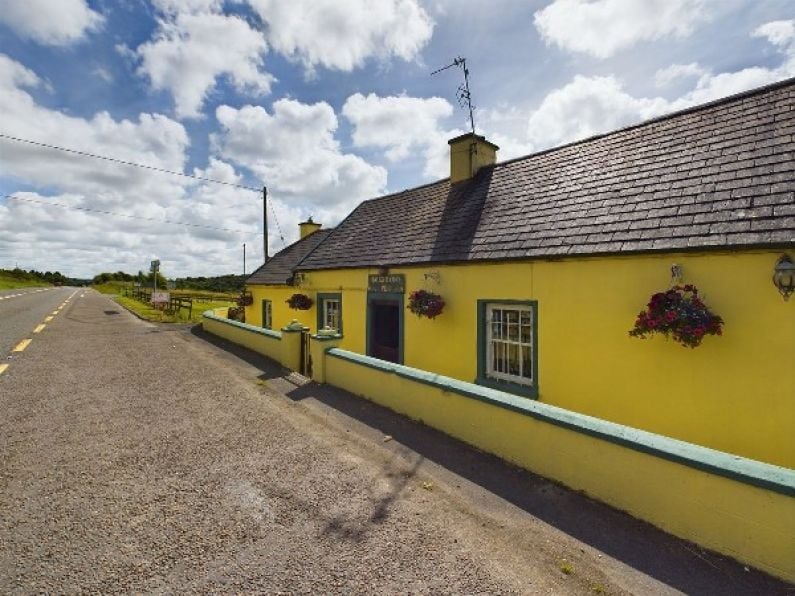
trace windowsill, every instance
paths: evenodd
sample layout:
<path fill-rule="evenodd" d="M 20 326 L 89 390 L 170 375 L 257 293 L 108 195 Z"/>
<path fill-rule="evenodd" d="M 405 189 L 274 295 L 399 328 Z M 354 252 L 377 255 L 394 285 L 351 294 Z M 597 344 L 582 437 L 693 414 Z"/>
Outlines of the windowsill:
<path fill-rule="evenodd" d="M 522 385 L 517 383 L 478 376 L 474 382 L 478 385 L 517 395 L 534 399 L 538 399 L 538 390 L 537 386 Z"/>

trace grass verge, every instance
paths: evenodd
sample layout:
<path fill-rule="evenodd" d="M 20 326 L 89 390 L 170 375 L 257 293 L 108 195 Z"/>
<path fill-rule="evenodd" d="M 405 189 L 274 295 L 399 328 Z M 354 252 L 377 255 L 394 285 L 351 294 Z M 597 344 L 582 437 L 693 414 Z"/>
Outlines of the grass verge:
<path fill-rule="evenodd" d="M 45 282 L 29 279 L 20 278 L 0 272 L 0 290 L 30 287 L 46 287 L 52 285 Z"/>
<path fill-rule="evenodd" d="M 166 314 L 166 312 L 158 309 L 153 308 L 151 304 L 139 302 L 138 300 L 122 296 L 115 296 L 113 299 L 120 305 L 136 314 L 147 321 L 169 323 L 197 323 L 201 321 L 201 317 L 203 312 L 210 309 L 228 306 L 233 306 L 232 302 L 225 301 L 194 303 L 192 313 L 190 318 L 188 318 L 188 310 L 181 309 L 178 314 L 172 315 Z"/>

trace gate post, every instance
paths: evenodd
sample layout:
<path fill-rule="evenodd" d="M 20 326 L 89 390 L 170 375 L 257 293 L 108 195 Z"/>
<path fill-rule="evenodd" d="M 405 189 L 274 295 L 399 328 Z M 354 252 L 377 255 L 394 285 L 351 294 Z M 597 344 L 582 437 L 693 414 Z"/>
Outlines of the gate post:
<path fill-rule="evenodd" d="M 281 329 L 282 333 L 281 342 L 281 353 L 280 362 L 284 367 L 297 372 L 301 372 L 301 357 L 302 347 L 301 349 L 302 334 L 309 329 L 294 319 L 291 323 Z"/>
<path fill-rule="evenodd" d="M 326 351 L 330 349 L 338 346 L 342 338 L 340 334 L 325 334 L 320 333 L 310 336 L 310 357 L 311 365 L 310 367 L 312 380 L 319 383 L 325 383 L 326 377 Z"/>

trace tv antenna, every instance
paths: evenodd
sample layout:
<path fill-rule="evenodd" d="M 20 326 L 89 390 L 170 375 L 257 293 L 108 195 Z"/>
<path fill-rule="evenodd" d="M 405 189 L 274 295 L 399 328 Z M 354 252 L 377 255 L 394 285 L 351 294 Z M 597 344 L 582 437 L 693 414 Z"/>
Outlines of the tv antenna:
<path fill-rule="evenodd" d="M 464 76 L 464 83 L 459 86 L 456 93 L 456 97 L 460 106 L 468 109 L 472 134 L 475 135 L 475 127 L 473 113 L 475 107 L 472 105 L 468 79 L 469 75 L 469 71 L 466 65 L 466 59 L 459 56 L 450 64 L 432 72 L 431 76 L 439 73 L 453 67 L 459 67 L 463 70 Z"/>

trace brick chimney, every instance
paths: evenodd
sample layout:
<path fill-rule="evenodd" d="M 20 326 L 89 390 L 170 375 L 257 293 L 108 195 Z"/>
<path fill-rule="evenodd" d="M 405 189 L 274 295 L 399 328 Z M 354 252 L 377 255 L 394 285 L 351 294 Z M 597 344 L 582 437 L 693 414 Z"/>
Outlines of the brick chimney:
<path fill-rule="evenodd" d="M 472 133 L 468 133 L 447 141 L 450 146 L 450 182 L 455 183 L 472 178 L 482 167 L 495 164 L 498 146 L 488 141 L 482 136 Z"/>
<path fill-rule="evenodd" d="M 313 222 L 311 215 L 307 221 L 299 223 L 300 239 L 302 239 L 310 235 L 320 229 L 323 225 Z"/>

